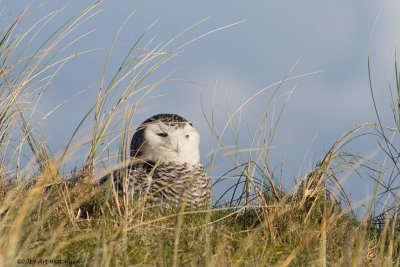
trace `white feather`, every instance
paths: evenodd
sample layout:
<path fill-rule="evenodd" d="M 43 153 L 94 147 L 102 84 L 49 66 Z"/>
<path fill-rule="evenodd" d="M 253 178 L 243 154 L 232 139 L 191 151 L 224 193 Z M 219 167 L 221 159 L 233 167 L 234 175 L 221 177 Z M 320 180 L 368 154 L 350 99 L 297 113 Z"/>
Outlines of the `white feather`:
<path fill-rule="evenodd" d="M 186 163 L 190 165 L 194 165 L 200 163 L 200 154 L 199 150 L 200 142 L 200 136 L 196 129 L 191 126 L 192 125 L 187 124 L 182 127 L 177 127 L 168 125 L 161 123 L 150 124 L 146 129 L 144 134 L 146 141 L 142 149 L 144 159 L 156 162 L 165 163 L 172 162 L 176 164 L 181 164 Z M 164 137 L 159 135 L 160 134 L 168 134 Z"/>

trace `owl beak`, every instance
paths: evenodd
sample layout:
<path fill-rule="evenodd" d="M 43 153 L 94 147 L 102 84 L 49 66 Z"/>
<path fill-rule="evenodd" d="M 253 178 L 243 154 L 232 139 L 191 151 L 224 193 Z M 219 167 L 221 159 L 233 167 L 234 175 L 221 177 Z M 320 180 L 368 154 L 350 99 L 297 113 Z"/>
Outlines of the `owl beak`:
<path fill-rule="evenodd" d="M 179 153 L 179 142 L 177 142 L 176 145 L 175 151 L 178 153 Z"/>
<path fill-rule="evenodd" d="M 179 142 L 176 140 L 170 140 L 171 146 L 175 152 L 179 153 Z"/>

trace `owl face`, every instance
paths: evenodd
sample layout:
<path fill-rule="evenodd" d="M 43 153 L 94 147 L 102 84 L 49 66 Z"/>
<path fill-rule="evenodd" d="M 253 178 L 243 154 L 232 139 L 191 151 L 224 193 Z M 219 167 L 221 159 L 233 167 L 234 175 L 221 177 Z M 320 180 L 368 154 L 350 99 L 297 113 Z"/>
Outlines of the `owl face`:
<path fill-rule="evenodd" d="M 167 162 L 197 164 L 200 160 L 199 146 L 200 144 L 200 136 L 196 129 L 188 122 L 182 122 L 177 125 L 176 124 L 166 123 L 162 121 L 156 121 L 147 125 L 144 131 L 144 142 L 140 151 L 142 152 L 142 156 L 148 160 L 156 162 Z"/>

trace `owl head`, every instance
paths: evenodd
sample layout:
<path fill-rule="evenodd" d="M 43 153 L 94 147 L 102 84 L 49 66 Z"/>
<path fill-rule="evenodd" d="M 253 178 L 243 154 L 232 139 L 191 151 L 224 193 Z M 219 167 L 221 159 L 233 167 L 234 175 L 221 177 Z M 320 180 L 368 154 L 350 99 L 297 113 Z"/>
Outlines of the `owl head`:
<path fill-rule="evenodd" d="M 130 156 L 148 161 L 167 163 L 171 162 L 181 164 L 185 163 L 192 164 L 197 164 L 200 160 L 200 154 L 199 150 L 200 142 L 200 136 L 198 132 L 189 121 L 178 115 L 172 114 L 157 114 L 143 122 L 138 128 L 132 138 L 130 149 Z"/>

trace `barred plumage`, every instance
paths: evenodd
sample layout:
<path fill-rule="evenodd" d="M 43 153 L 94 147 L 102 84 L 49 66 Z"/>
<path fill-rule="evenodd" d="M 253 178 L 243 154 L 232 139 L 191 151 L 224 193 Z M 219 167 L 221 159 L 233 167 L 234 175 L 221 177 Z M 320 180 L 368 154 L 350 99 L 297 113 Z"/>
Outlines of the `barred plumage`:
<path fill-rule="evenodd" d="M 116 189 L 121 193 L 139 196 L 148 196 L 152 199 L 168 205 L 178 205 L 183 202 L 192 207 L 206 206 L 210 204 L 210 180 L 205 169 L 200 161 L 199 146 L 199 135 L 190 122 L 180 116 L 173 114 L 158 114 L 146 120 L 139 126 L 132 139 L 131 144 L 131 156 L 137 162 L 130 165 L 126 168 L 114 171 L 112 175 Z M 101 179 L 100 183 L 103 183 L 110 177 L 108 176 Z"/>

